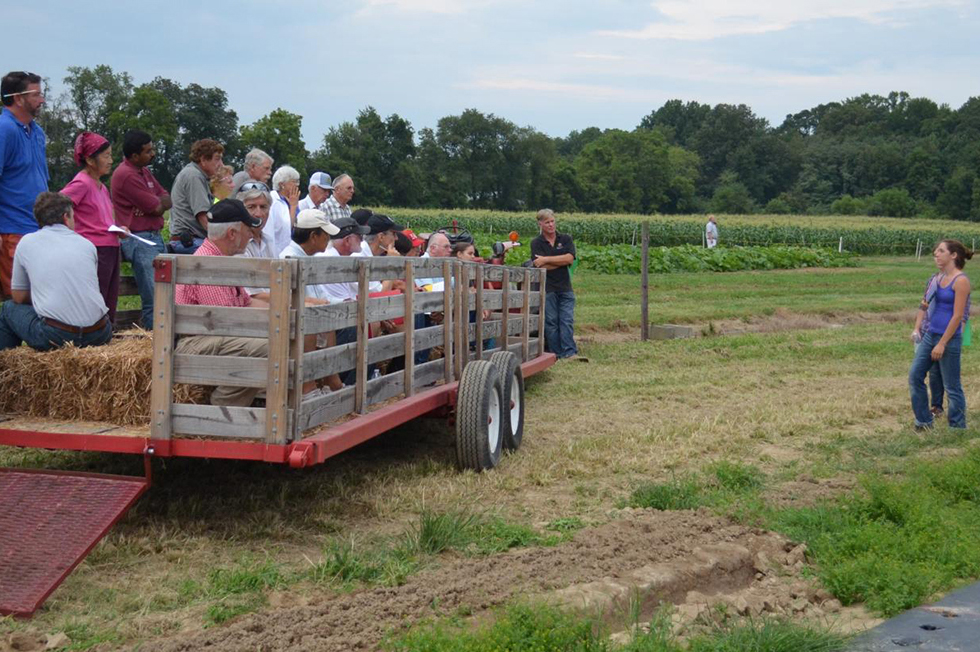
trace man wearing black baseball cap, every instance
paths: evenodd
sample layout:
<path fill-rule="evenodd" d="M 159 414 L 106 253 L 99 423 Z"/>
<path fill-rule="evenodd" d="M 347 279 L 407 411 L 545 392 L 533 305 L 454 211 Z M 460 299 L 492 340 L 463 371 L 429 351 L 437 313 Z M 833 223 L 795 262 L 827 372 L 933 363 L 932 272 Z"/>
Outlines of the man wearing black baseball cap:
<path fill-rule="evenodd" d="M 252 216 L 242 201 L 235 199 L 226 199 L 215 203 L 207 213 L 207 238 L 195 252 L 193 256 L 233 256 L 243 252 L 251 238 L 250 227 L 261 226 L 261 219 Z M 268 354 L 268 340 L 263 338 L 236 337 L 207 335 L 180 336 L 176 348 L 177 352 L 186 354 L 265 358 Z M 268 302 L 251 297 L 243 286 L 195 285 L 176 284 L 175 303 L 182 305 L 199 305 L 229 307 L 268 307 Z M 234 406 L 250 406 L 259 389 L 230 386 L 217 386 L 211 394 L 211 403 L 215 405 Z M 312 387 L 305 386 L 303 391 L 309 391 Z"/>

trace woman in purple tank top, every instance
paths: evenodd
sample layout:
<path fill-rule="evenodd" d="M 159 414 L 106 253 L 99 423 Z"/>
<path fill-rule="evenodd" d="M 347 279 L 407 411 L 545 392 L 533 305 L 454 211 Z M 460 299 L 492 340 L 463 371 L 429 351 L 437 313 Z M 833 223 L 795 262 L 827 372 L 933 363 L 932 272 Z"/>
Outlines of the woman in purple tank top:
<path fill-rule="evenodd" d="M 910 393 L 916 429 L 924 429 L 933 427 L 933 415 L 929 408 L 929 399 L 924 380 L 933 362 L 938 362 L 942 375 L 943 384 L 948 400 L 948 422 L 950 427 L 966 428 L 966 403 L 960 380 L 960 359 L 963 327 L 969 315 L 971 284 L 961 270 L 974 253 L 957 240 L 943 240 L 935 248 L 933 254 L 939 273 L 933 292 L 928 292 L 920 307 L 913 332 L 913 339 L 920 338 L 909 374 Z M 924 328 L 923 323 L 928 316 L 928 327 Z"/>

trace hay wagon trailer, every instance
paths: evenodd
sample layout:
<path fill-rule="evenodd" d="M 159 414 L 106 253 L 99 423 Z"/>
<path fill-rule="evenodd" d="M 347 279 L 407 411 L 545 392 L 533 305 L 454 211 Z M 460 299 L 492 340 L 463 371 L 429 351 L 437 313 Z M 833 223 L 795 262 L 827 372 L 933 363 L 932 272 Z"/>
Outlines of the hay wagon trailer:
<path fill-rule="evenodd" d="M 0 445 L 144 455 L 145 478 L 38 470 L 0 469 L 0 614 L 31 615 L 149 486 L 151 457 L 194 457 L 260 461 L 307 468 L 419 416 L 437 414 L 455 420 L 457 462 L 462 469 L 488 470 L 497 465 L 502 449 L 520 446 L 524 417 L 524 378 L 553 365 L 555 356 L 544 352 L 545 270 L 465 263 L 454 259 L 383 257 L 277 259 L 160 255 L 155 261 L 155 312 L 148 428 L 7 418 L 0 422 Z M 235 308 L 174 304 L 176 283 L 270 288 L 269 308 Z M 260 358 L 184 354 L 175 350 L 176 339 L 194 334 L 268 339 L 268 357 Z M 174 402 L 174 384 L 247 387 L 265 391 L 265 407 L 228 407 Z M 319 306 L 305 305 L 307 284 L 352 283 L 358 288 L 358 300 Z M 350 369 L 356 370 L 354 384 L 333 392 L 304 394 L 302 385 Z M 304 350 L 309 335 L 356 328 L 355 341 L 321 349 Z M 403 279 L 408 292 L 370 294 L 370 282 Z M 403 357 L 404 369 L 371 378 L 368 372 L 377 363 Z M 404 331 L 371 337 L 371 324 L 383 321 L 402 322 Z M 415 364 L 416 353 L 442 348 L 442 356 Z M 420 280 L 435 291 L 414 290 Z M 416 316 L 425 314 L 425 326 L 416 328 Z"/>

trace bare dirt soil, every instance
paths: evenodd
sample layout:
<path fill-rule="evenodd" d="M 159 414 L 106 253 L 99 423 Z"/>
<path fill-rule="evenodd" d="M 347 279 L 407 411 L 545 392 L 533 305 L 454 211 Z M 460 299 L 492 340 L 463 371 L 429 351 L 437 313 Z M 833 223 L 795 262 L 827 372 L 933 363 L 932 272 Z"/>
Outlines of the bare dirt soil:
<path fill-rule="evenodd" d="M 546 599 L 587 584 L 628 576 L 631 572 L 655 564 L 671 564 L 687 582 L 672 587 L 664 598 L 679 605 L 675 622 L 681 625 L 704 621 L 719 603 L 745 615 L 777 614 L 817 617 L 841 613 L 840 604 L 801 576 L 805 551 L 780 535 L 735 524 L 706 512 L 659 512 L 651 510 L 623 510 L 620 517 L 600 527 L 582 530 L 570 542 L 551 548 L 526 548 L 483 559 L 444 555 L 437 567 L 411 577 L 402 587 L 368 589 L 342 595 L 306 594 L 307 603 L 289 605 L 242 617 L 225 626 L 180 635 L 166 640 L 150 641 L 141 648 L 163 652 L 260 650 L 266 652 L 285 650 L 326 652 L 376 649 L 388 635 L 427 618 L 464 612 L 478 618 L 493 608 L 520 597 L 533 596 Z M 721 554 L 713 563 L 710 577 L 683 572 L 696 549 L 723 545 L 715 550 L 734 550 L 727 556 L 748 557 L 748 566 Z M 857 628 L 871 624 L 861 615 Z"/>

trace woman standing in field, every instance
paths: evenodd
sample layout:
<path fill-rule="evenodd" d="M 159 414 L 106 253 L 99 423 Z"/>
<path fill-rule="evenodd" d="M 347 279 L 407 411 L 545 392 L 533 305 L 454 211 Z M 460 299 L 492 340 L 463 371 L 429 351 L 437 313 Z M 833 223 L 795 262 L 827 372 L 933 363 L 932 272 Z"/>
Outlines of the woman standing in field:
<path fill-rule="evenodd" d="M 924 380 L 934 360 L 939 363 L 943 384 L 948 400 L 948 423 L 951 428 L 966 428 L 966 403 L 960 380 L 960 361 L 963 325 L 969 314 L 971 286 L 968 278 L 961 270 L 974 253 L 957 240 L 942 240 L 934 250 L 934 259 L 939 272 L 934 292 L 923 300 L 917 316 L 913 336 L 921 337 L 909 374 L 910 393 L 916 429 L 932 428 L 933 417 Z M 923 321 L 927 315 L 929 319 L 928 328 L 922 329 Z"/>
<path fill-rule="evenodd" d="M 108 315 L 110 322 L 114 322 L 118 299 L 121 261 L 119 237 L 128 237 L 129 228 L 121 227 L 123 233 L 110 232 L 109 228 L 115 226 L 114 215 L 109 191 L 100 180 L 112 171 L 112 152 L 110 144 L 103 136 L 90 132 L 81 132 L 75 140 L 74 157 L 81 170 L 60 192 L 72 199 L 76 231 L 95 245 L 98 258 L 98 280 L 101 294 L 109 311 Z"/>

